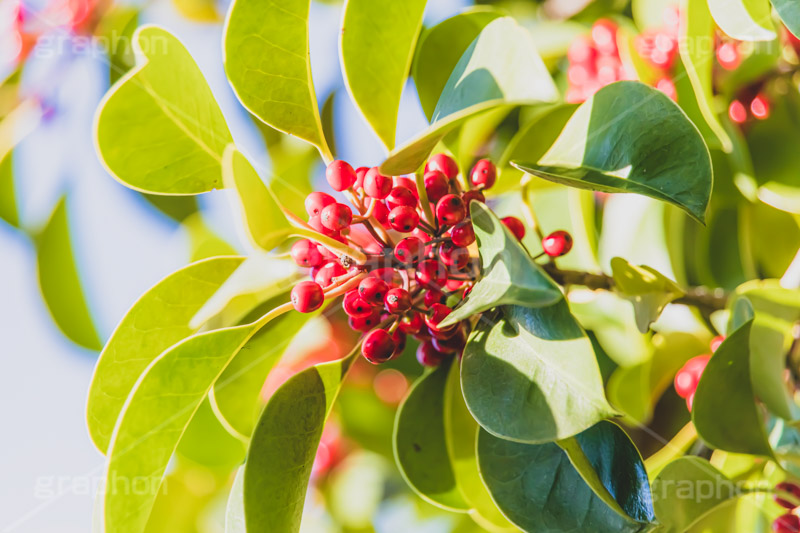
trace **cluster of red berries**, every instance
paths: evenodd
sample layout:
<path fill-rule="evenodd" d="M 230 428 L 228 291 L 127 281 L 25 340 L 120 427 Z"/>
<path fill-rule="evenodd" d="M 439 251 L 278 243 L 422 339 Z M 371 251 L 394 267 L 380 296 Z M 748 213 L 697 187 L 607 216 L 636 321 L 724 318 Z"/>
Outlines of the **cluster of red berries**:
<path fill-rule="evenodd" d="M 660 74 L 653 82 L 654 87 L 660 90 L 673 100 L 677 102 L 677 92 L 672 77 L 679 49 L 678 42 L 680 19 L 680 14 L 676 7 L 670 7 L 664 10 L 662 18 L 663 23 L 661 27 L 650 29 L 637 36 L 634 41 L 634 46 L 638 54 L 654 68 Z"/>
<path fill-rule="evenodd" d="M 800 486 L 792 482 L 781 482 L 775 486 L 775 493 L 773 498 L 776 503 L 789 511 L 775 519 L 772 524 L 772 528 L 775 533 L 800 533 L 800 518 L 796 513 L 800 511 Z"/>
<path fill-rule="evenodd" d="M 728 114 L 731 120 L 738 124 L 745 123 L 748 119 L 753 118 L 757 120 L 764 120 L 768 118 L 770 114 L 770 103 L 765 94 L 759 92 L 755 94 L 751 91 L 744 91 L 739 97 L 733 100 L 730 104 L 728 110 Z"/>
<path fill-rule="evenodd" d="M 635 78 L 622 63 L 617 45 L 617 26 L 613 21 L 606 19 L 600 19 L 593 24 L 590 35 L 581 36 L 572 42 L 567 53 L 568 64 L 567 73 L 568 87 L 565 98 L 568 103 L 579 103 L 584 101 L 601 88 L 617 81 Z"/>
<path fill-rule="evenodd" d="M 716 336 L 710 343 L 711 353 L 697 356 L 690 359 L 683 366 L 676 374 L 674 380 L 674 386 L 677 394 L 686 400 L 687 409 L 691 412 L 696 388 L 712 354 L 717 350 L 719 346 L 724 340 L 724 336 Z"/>
<path fill-rule="evenodd" d="M 451 313 L 452 307 L 468 294 L 479 275 L 480 266 L 473 243 L 476 239 L 469 212 L 470 201 L 485 202 L 483 191 L 494 186 L 497 173 L 493 163 L 485 159 L 478 161 L 469 174 L 469 189 L 464 190 L 458 180 L 459 168 L 448 155 L 438 154 L 431 157 L 425 168 L 423 182 L 429 206 L 423 207 L 414 178 L 383 176 L 378 167 L 354 169 L 344 161 L 334 161 L 327 167 L 326 178 L 331 187 L 345 196 L 356 210 L 323 192 L 312 192 L 305 200 L 309 227 L 318 233 L 360 251 L 368 260 L 358 265 L 347 255 L 338 256 L 336 248 L 308 239 L 299 240 L 292 245 L 291 254 L 298 266 L 310 268 L 313 281 L 302 281 L 292 289 L 291 302 L 299 312 L 310 312 L 320 308 L 326 299 L 344 295 L 342 305 L 354 330 L 366 333 L 362 342 L 362 354 L 372 363 L 384 362 L 401 354 L 408 334 L 421 341 L 416 357 L 423 365 L 436 366 L 447 356 L 463 351 L 470 328 L 469 320 L 446 327 L 438 326 Z M 566 232 L 555 232 L 542 241 L 546 254 L 555 257 L 568 252 L 573 242 Z M 525 225 L 515 217 L 507 217 L 501 220 L 519 240 L 525 236 Z"/>

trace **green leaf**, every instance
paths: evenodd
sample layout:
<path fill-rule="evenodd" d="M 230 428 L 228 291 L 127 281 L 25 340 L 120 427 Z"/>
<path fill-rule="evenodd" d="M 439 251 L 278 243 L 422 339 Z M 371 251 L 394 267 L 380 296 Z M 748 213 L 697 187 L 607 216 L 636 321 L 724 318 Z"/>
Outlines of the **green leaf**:
<path fill-rule="evenodd" d="M 124 405 L 111 440 L 103 501 L 105 530 L 123 533 L 141 533 L 159 490 L 162 477 L 184 431 L 214 383 L 234 356 L 261 327 L 273 318 L 292 309 L 291 304 L 285 304 L 251 324 L 199 333 L 176 344 L 152 361 L 135 385 Z M 146 490 L 126 491 L 118 487 L 119 480 L 144 480 Z"/>
<path fill-rule="evenodd" d="M 547 533 L 589 531 L 600 533 L 635 532 L 640 531 L 642 524 L 624 518 L 609 507 L 592 491 L 571 463 L 566 453 L 553 443 L 531 444 L 518 443 L 498 438 L 481 429 L 478 438 L 477 449 L 481 476 L 498 507 L 509 520 L 525 532 L 532 533 Z"/>
<path fill-rule="evenodd" d="M 238 98 L 247 109 L 262 121 L 279 130 L 296 136 L 316 146 L 326 161 L 333 159 L 324 136 L 312 78 L 309 51 L 309 14 L 310 0 L 287 0 L 277 3 L 258 0 L 235 0 L 229 11 L 225 31 L 223 49 L 226 74 Z"/>
<path fill-rule="evenodd" d="M 464 12 L 447 19 L 433 27 L 424 31 L 420 37 L 413 63 L 412 74 L 420 102 L 427 119 L 431 119 L 437 103 L 450 75 L 462 55 L 487 24 L 502 15 L 493 8 L 485 6 L 476 6 Z"/>
<path fill-rule="evenodd" d="M 509 17 L 501 17 L 487 24 L 461 57 L 445 85 L 433 114 L 431 126 L 402 146 L 393 151 L 381 166 L 382 171 L 390 175 L 398 175 L 414 172 L 419 168 L 440 140 L 467 119 L 485 111 L 503 106 L 520 105 L 553 101 L 557 99 L 557 91 L 527 31 Z"/>
<path fill-rule="evenodd" d="M 90 350 L 99 351 L 102 347 L 102 342 L 94 324 L 83 290 L 71 242 L 69 222 L 66 197 L 61 197 L 44 228 L 36 238 L 37 252 L 37 269 L 40 288 L 49 312 L 61 332 L 73 342 Z"/>
<path fill-rule="evenodd" d="M 223 239 L 217 235 L 205 224 L 201 213 L 197 212 L 186 217 L 183 223 L 188 235 L 190 243 L 190 261 L 193 262 L 212 257 L 221 256 L 231 256 L 236 255 L 235 249 Z"/>
<path fill-rule="evenodd" d="M 181 457 L 208 468 L 229 471 L 237 467 L 244 460 L 246 448 L 243 442 L 230 434 L 216 417 L 208 399 L 202 402 L 189 423 L 180 439 L 176 453 Z"/>
<path fill-rule="evenodd" d="M 750 374 L 750 352 L 749 348 L 750 334 L 753 322 L 751 319 L 728 336 L 711 358 L 703 373 L 694 395 L 692 414 L 692 420 L 699 435 L 709 446 L 730 452 L 751 454 L 772 457 L 772 450 L 766 437 L 764 423 L 755 399 Z"/>
<path fill-rule="evenodd" d="M 98 42 L 104 48 L 108 56 L 109 80 L 111 84 L 115 83 L 136 64 L 132 45 L 133 35 L 138 25 L 140 8 L 123 5 L 114 5 L 104 13 L 94 32 L 99 37 Z"/>
<path fill-rule="evenodd" d="M 243 494 L 244 484 L 244 467 L 240 467 L 237 472 L 234 479 L 227 502 L 225 516 L 225 533 L 246 533 L 246 529 L 244 509 L 244 498 Z"/>
<path fill-rule="evenodd" d="M 394 146 L 398 111 L 401 97 L 411 65 L 417 40 L 422 24 L 426 0 L 408 0 L 401 2 L 393 0 L 346 0 L 340 37 L 340 54 L 345 85 L 354 102 L 384 145 L 389 149 Z"/>
<path fill-rule="evenodd" d="M 279 531 L 283 533 L 298 533 L 310 474 L 325 422 L 345 378 L 358 352 L 358 347 L 352 354 L 340 360 L 313 366 L 295 375 L 276 391 L 264 409 L 251 439 L 244 475 L 244 507 L 248 531 Z"/>
<path fill-rule="evenodd" d="M 731 152 L 733 145 L 731 140 L 720 123 L 711 106 L 713 97 L 712 74 L 715 56 L 715 50 L 713 46 L 700 46 L 700 42 L 713 42 L 715 26 L 706 1 L 681 0 L 681 11 L 683 19 L 680 28 L 681 35 L 678 40 L 680 57 L 694 93 L 693 98 L 706 126 L 701 131 L 708 129 L 709 134 L 705 135 L 709 145 L 721 146 L 725 152 Z M 683 101 L 679 98 L 679 102 L 683 105 Z"/>
<path fill-rule="evenodd" d="M 720 505 L 739 495 L 735 484 L 707 461 L 698 457 L 681 457 L 664 467 L 653 482 L 653 504 L 657 518 L 664 528 L 664 533 L 678 533 L 689 531 L 692 525 Z"/>
<path fill-rule="evenodd" d="M 221 164 L 223 151 L 232 139 L 224 118 L 204 77 L 185 47 L 170 32 L 155 26 L 142 26 L 134 33 L 133 43 L 138 65 L 117 82 L 106 95 L 100 105 L 95 119 L 95 140 L 100 157 L 109 172 L 123 184 L 135 190 L 160 194 L 198 194 L 221 187 Z"/>
<path fill-rule="evenodd" d="M 658 318 L 666 305 L 686 293 L 674 282 L 655 270 L 645 265 L 637 266 L 632 265 L 620 257 L 614 257 L 611 261 L 614 282 L 618 291 L 633 303 L 637 326 L 641 333 L 648 333 L 650 324 Z"/>
<path fill-rule="evenodd" d="M 555 143 L 537 164 L 512 161 L 512 165 L 527 173 L 552 181 L 575 187 L 613 193 L 625 192 L 643 194 L 678 206 L 700 222 L 704 221 L 712 186 L 712 167 L 709 153 L 698 131 L 676 104 L 661 92 L 638 82 L 617 82 L 603 88 L 578 108 Z"/>
<path fill-rule="evenodd" d="M 639 452 L 627 434 L 616 424 L 606 421 L 601 422 L 573 437 L 557 443 L 566 453 L 574 467 L 597 496 L 613 510 L 625 518 L 645 523 L 652 522 L 654 517 L 650 487 L 647 472 Z"/>
<path fill-rule="evenodd" d="M 189 324 L 192 318 L 197 312 L 242 262 L 244 258 L 234 257 L 221 257 L 207 260 L 192 264 L 170 275 L 143 294 L 122 319 L 103 350 L 97 363 L 88 396 L 87 417 L 90 436 L 100 451 L 105 453 L 108 448 L 113 430 L 126 399 L 140 375 L 154 359 L 166 349 L 197 331 L 202 323 L 193 329 Z"/>
<path fill-rule="evenodd" d="M 231 144 L 226 149 L 223 156 L 222 170 L 225 186 L 235 190 L 244 215 L 246 231 L 251 242 L 256 246 L 268 251 L 283 243 L 293 232 L 293 228 L 285 216 L 277 199 L 261 179 L 246 157 Z"/>
<path fill-rule="evenodd" d="M 800 35 L 800 5 L 791 0 L 771 0 L 772 5 L 778 13 L 782 21 L 791 33 L 796 36 Z"/>
<path fill-rule="evenodd" d="M 219 21 L 220 17 L 216 9 L 216 2 L 213 0 L 172 0 L 172 4 L 181 15 L 194 22 L 210 23 Z"/>
<path fill-rule="evenodd" d="M 401 473 L 413 490 L 425 500 L 446 510 L 464 512 L 470 509 L 456 483 L 455 476 L 448 452 L 445 428 L 445 387 L 452 362 L 451 358 L 415 382 L 408 395 L 398 410 L 394 430 L 394 455 Z"/>
<path fill-rule="evenodd" d="M 19 227 L 20 222 L 18 213 L 15 190 L 13 167 L 13 150 L 8 150 L 0 161 L 0 218 L 9 224 L 13 227 Z"/>
<path fill-rule="evenodd" d="M 708 0 L 708 6 L 715 21 L 722 31 L 734 39 L 746 41 L 768 41 L 776 38 L 776 32 L 772 20 L 770 5 L 768 0 Z"/>
<path fill-rule="evenodd" d="M 555 305 L 540 308 L 504 307 L 505 317 L 494 323 L 484 316 L 471 336 L 464 351 L 462 366 L 462 386 L 467 407 L 480 425 L 495 435 L 515 441 L 537 443 L 567 438 L 587 429 L 601 420 L 616 414 L 605 399 L 602 380 L 591 342 L 569 311 L 566 301 L 562 300 Z"/>
<path fill-rule="evenodd" d="M 471 215 L 481 261 L 481 277 L 461 305 L 442 322 L 442 328 L 484 311 L 502 305 L 518 305 L 530 307 L 539 307 L 551 305 L 563 298 L 558 287 L 541 268 L 535 263 L 516 238 L 492 211 L 482 202 L 471 202 Z"/>

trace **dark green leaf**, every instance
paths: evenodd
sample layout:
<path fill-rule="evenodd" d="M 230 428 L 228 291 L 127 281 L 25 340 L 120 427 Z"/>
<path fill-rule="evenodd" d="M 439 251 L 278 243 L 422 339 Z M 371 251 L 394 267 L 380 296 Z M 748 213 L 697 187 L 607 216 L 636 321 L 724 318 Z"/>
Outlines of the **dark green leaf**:
<path fill-rule="evenodd" d="M 532 307 L 549 306 L 562 298 L 562 294 L 558 287 L 542 269 L 532 259 L 516 238 L 492 211 L 482 202 L 471 202 L 471 215 L 481 261 L 481 277 L 463 303 L 441 323 L 444 327 L 486 310 L 502 305 L 518 305 Z"/>
<path fill-rule="evenodd" d="M 790 32 L 796 36 L 800 36 L 800 4 L 792 0 L 772 0 L 772 4 L 778 13 L 782 21 Z"/>
<path fill-rule="evenodd" d="M 447 448 L 445 428 L 445 387 L 452 362 L 452 358 L 418 380 L 414 385 L 398 411 L 394 430 L 394 446 L 395 456 L 399 469 L 410 486 L 426 501 L 448 510 L 465 512 L 470 509 L 456 482 L 455 476 Z"/>
<path fill-rule="evenodd" d="M 492 433 L 502 437 L 524 442 L 546 442 L 570 437 L 592 426 L 601 420 L 616 414 L 605 399 L 601 377 L 591 342 L 571 314 L 565 299 L 554 305 L 540 308 L 504 307 L 504 317 L 495 323 L 484 316 L 471 336 L 464 352 L 462 364 L 462 387 L 468 408 L 480 425 Z"/>
<path fill-rule="evenodd" d="M 9 150 L 0 161 L 0 218 L 9 224 L 14 227 L 19 227 L 19 218 L 15 190 L 13 167 L 13 150 Z"/>
<path fill-rule="evenodd" d="M 697 129 L 674 102 L 659 91 L 637 82 L 618 82 L 603 88 L 578 108 L 555 143 L 537 164 L 512 161 L 513 165 L 527 173 L 570 186 L 613 193 L 625 192 L 642 194 L 679 206 L 699 221 L 704 221 L 712 186 L 712 169 L 709 153 Z"/>

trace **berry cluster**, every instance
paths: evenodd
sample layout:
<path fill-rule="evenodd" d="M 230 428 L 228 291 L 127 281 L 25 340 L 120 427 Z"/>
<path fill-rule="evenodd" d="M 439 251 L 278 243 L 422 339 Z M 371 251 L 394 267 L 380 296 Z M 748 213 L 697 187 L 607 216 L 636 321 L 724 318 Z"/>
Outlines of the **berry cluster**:
<path fill-rule="evenodd" d="M 731 120 L 738 124 L 745 123 L 749 119 L 764 120 L 768 118 L 770 114 L 770 103 L 766 95 L 758 91 L 751 88 L 740 92 L 737 98 L 730 103 L 728 110 L 728 114 Z"/>
<path fill-rule="evenodd" d="M 356 264 L 346 255 L 338 256 L 336 248 L 310 239 L 299 240 L 292 245 L 291 256 L 298 265 L 309 269 L 313 281 L 302 281 L 293 288 L 290 300 L 299 312 L 310 312 L 320 308 L 325 300 L 343 295 L 342 303 L 352 329 L 365 333 L 362 343 L 362 355 L 374 364 L 390 360 L 403 352 L 408 334 L 421 341 L 416 356 L 422 365 L 436 366 L 446 357 L 463 351 L 471 325 L 467 320 L 445 328 L 438 326 L 450 313 L 454 305 L 467 295 L 479 275 L 479 263 L 474 244 L 476 238 L 469 213 L 469 202 L 485 202 L 483 192 L 496 182 L 496 168 L 490 160 L 477 161 L 469 174 L 470 189 L 464 191 L 458 179 L 459 170 L 454 160 L 445 154 L 433 155 L 425 167 L 423 182 L 429 205 L 423 207 L 415 180 L 405 177 L 393 177 L 382 175 L 378 167 L 354 169 L 344 161 L 334 161 L 327 167 L 326 178 L 332 188 L 342 193 L 357 211 L 324 192 L 312 192 L 305 200 L 309 227 L 318 233 L 363 253 L 367 260 L 364 264 Z M 555 232 L 542 241 L 545 253 L 553 257 L 567 253 L 573 243 L 567 232 Z M 525 236 L 525 225 L 515 217 L 507 217 L 501 220 L 519 240 Z"/>
<path fill-rule="evenodd" d="M 614 22 L 607 19 L 600 19 L 593 24 L 590 35 L 577 38 L 571 44 L 567 52 L 568 66 L 567 71 L 568 87 L 565 98 L 568 103 L 579 103 L 584 101 L 601 88 L 614 82 L 629 79 L 636 79 L 626 69 L 621 60 L 617 44 L 617 26 Z"/>
<path fill-rule="evenodd" d="M 796 513 L 800 512 L 800 485 L 792 482 L 781 482 L 775 486 L 775 493 L 773 498 L 776 503 L 789 511 L 775 519 L 772 524 L 772 528 L 775 533 L 800 533 L 800 518 Z"/>
<path fill-rule="evenodd" d="M 634 46 L 637 52 L 659 75 L 652 84 L 660 90 L 673 100 L 677 102 L 677 92 L 672 78 L 678 52 L 678 41 L 680 18 L 680 13 L 675 7 L 665 9 L 662 17 L 663 23 L 661 27 L 648 30 L 636 37 L 634 41 Z"/>
<path fill-rule="evenodd" d="M 706 354 L 697 356 L 692 358 L 684 364 L 682 368 L 676 373 L 674 380 L 674 385 L 676 392 L 680 397 L 685 399 L 688 410 L 691 411 L 695 392 L 703 372 L 709 361 L 713 352 L 715 352 L 724 339 L 722 336 L 717 336 L 711 341 L 710 346 L 712 354 Z"/>

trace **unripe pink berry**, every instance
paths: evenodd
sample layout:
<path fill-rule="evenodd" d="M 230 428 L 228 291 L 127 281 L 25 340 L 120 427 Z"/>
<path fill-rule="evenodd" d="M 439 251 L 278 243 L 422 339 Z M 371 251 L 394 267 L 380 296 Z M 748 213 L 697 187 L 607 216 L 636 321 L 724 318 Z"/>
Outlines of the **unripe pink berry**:
<path fill-rule="evenodd" d="M 383 199 L 387 197 L 393 187 L 393 183 L 391 178 L 380 173 L 378 167 L 372 167 L 366 174 L 364 178 L 363 188 L 366 194 L 370 197 L 378 199 Z"/>
<path fill-rule="evenodd" d="M 330 186 L 337 191 L 343 191 L 349 188 L 355 184 L 357 178 L 356 173 L 352 167 L 346 162 L 339 160 L 334 160 L 326 167 L 326 178 Z"/>
<path fill-rule="evenodd" d="M 309 268 L 317 266 L 322 262 L 322 254 L 319 252 L 317 244 L 307 239 L 303 239 L 293 243 L 291 250 L 291 255 L 293 259 L 298 266 Z"/>
<path fill-rule="evenodd" d="M 318 284 L 312 281 L 303 281 L 293 287 L 290 298 L 293 306 L 297 311 L 304 313 L 310 313 L 320 308 L 324 301 L 324 295 L 322 287 Z"/>

